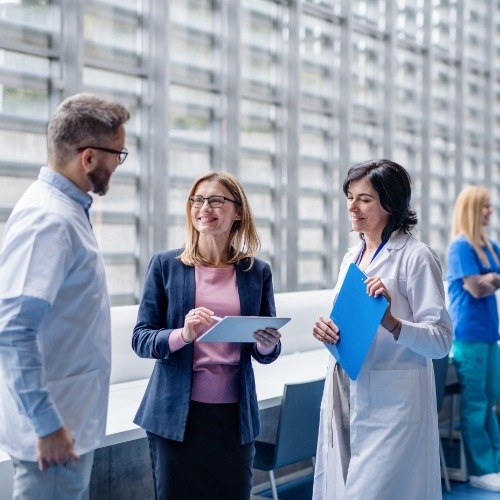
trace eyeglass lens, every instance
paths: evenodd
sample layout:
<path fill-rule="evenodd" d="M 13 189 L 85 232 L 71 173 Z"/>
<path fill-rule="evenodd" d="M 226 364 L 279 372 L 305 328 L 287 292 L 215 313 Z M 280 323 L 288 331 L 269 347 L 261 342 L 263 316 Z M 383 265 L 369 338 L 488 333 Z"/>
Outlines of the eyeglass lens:
<path fill-rule="evenodd" d="M 212 196 L 207 198 L 200 196 L 193 196 L 195 197 L 191 197 L 192 206 L 196 208 L 203 206 L 205 200 L 207 200 L 210 207 L 214 208 L 218 208 L 225 204 L 225 199 L 224 197 L 216 196 Z"/>

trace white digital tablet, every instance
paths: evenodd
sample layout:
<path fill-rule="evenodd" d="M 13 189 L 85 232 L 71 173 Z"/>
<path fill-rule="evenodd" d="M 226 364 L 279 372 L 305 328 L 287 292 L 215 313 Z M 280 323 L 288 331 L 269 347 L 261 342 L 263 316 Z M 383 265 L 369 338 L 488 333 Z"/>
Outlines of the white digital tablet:
<path fill-rule="evenodd" d="M 290 321 L 290 318 L 279 317 L 243 316 L 226 316 L 219 321 L 197 339 L 198 342 L 240 342 L 254 343 L 256 341 L 253 335 L 255 331 L 270 328 L 278 329 Z"/>

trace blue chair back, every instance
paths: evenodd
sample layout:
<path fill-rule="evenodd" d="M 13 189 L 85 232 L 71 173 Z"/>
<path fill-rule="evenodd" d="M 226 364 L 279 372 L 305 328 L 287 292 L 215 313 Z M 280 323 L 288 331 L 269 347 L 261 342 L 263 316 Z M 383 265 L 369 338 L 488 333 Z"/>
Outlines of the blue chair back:
<path fill-rule="evenodd" d="M 449 362 L 449 357 L 447 354 L 444 358 L 432 360 L 434 369 L 435 383 L 436 388 L 437 410 L 438 414 L 441 410 L 445 394 L 446 382 L 448 370 Z"/>
<path fill-rule="evenodd" d="M 274 465 L 272 468 L 279 468 L 303 460 L 310 459 L 316 455 L 317 440 L 318 434 L 321 402 L 324 384 L 324 379 L 302 383 L 285 385 L 281 407 L 276 440 Z"/>

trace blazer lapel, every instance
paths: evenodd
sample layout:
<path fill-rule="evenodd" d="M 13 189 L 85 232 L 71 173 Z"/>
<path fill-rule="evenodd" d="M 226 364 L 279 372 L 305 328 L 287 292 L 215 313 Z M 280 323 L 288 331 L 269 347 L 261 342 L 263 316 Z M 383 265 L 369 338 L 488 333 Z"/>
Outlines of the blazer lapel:
<path fill-rule="evenodd" d="M 251 316 L 253 311 L 251 308 L 251 296 L 249 282 L 250 272 L 244 272 L 244 264 L 249 265 L 245 260 L 242 264 L 241 260 L 235 265 L 236 271 L 236 279 L 238 292 L 240 303 L 240 312 L 241 316 Z M 246 373 L 246 368 L 250 365 L 251 361 L 248 353 L 248 344 L 244 343 L 241 343 L 240 352 L 243 373 Z"/>
<path fill-rule="evenodd" d="M 184 271 L 184 296 L 182 302 L 184 309 L 184 316 L 186 316 L 189 311 L 195 307 L 195 295 L 196 291 L 195 282 L 195 266 L 187 266 L 183 265 Z"/>
<path fill-rule="evenodd" d="M 238 262 L 235 267 L 236 267 L 236 277 L 238 292 L 240 303 L 241 316 L 247 316 L 252 315 L 251 300 L 248 280 L 251 272 L 244 272 L 244 264 L 249 265 L 245 262 Z"/>

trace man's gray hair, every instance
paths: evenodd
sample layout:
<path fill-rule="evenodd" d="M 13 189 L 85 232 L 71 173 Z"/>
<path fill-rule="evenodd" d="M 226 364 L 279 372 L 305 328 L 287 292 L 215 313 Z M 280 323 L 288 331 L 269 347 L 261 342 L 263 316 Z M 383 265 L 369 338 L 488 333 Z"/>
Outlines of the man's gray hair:
<path fill-rule="evenodd" d="M 128 110 L 121 104 L 110 99 L 86 93 L 80 93 L 67 98 L 58 106 L 49 123 L 47 135 L 49 162 L 55 165 L 63 166 L 75 156 L 79 147 L 90 146 L 106 146 L 108 141 L 117 137 L 119 129 L 130 117 Z"/>

